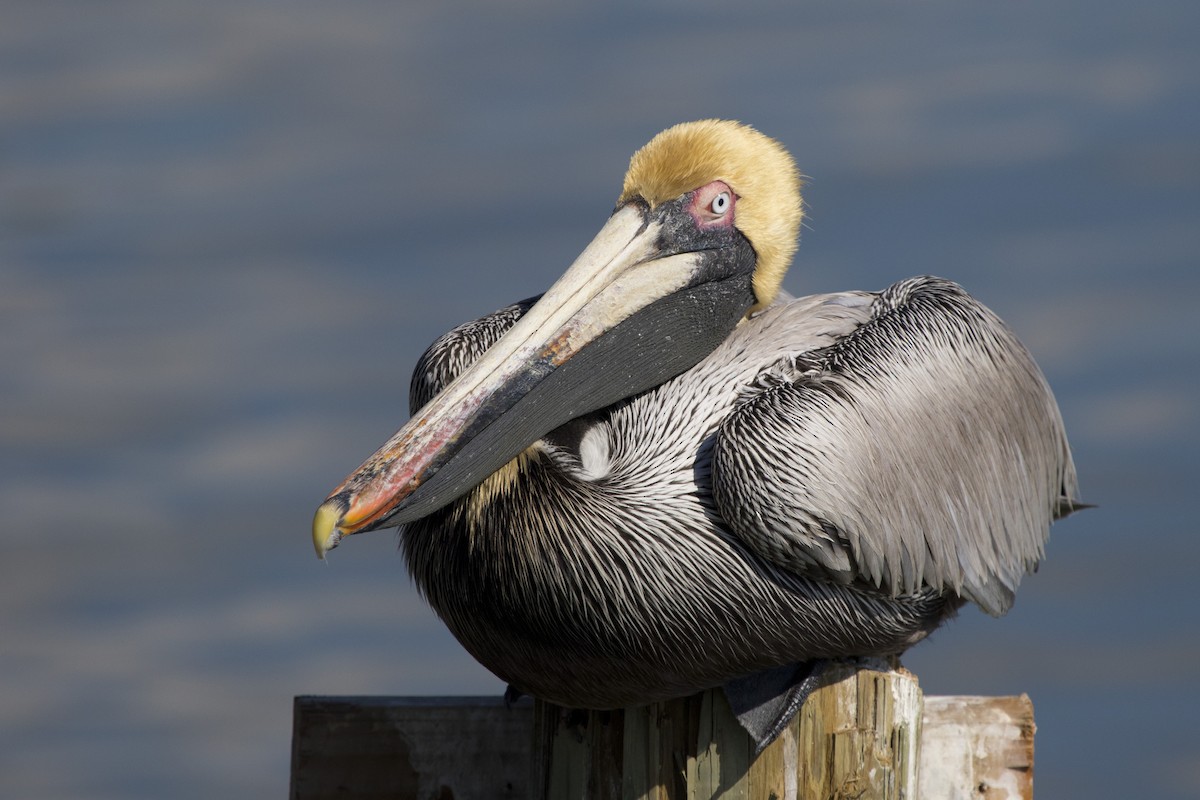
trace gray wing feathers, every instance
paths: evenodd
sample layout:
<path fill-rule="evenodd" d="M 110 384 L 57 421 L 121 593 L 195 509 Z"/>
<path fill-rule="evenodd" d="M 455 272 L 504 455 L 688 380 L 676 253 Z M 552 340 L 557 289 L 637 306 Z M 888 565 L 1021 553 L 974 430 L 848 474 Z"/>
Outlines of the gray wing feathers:
<path fill-rule="evenodd" d="M 929 587 L 954 591 L 995 615 L 1007 612 L 1020 579 L 1040 561 L 1051 520 L 1073 504 L 1076 491 L 1074 470 L 1057 405 L 1037 366 L 1006 325 L 954 283 L 934 278 L 915 278 L 894 285 L 875 298 L 870 320 L 832 346 L 796 356 L 790 379 L 769 381 L 747 398 L 719 428 L 713 455 L 713 491 L 718 510 L 739 536 L 765 558 L 802 573 L 818 573 L 840 583 L 866 583 L 898 596 Z"/>

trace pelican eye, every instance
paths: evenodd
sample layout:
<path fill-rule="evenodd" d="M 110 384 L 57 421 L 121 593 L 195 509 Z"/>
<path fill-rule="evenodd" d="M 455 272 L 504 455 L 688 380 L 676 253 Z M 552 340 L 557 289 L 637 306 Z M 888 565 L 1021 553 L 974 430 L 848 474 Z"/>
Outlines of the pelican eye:
<path fill-rule="evenodd" d="M 714 197 L 710 204 L 710 208 L 711 212 L 719 216 L 725 214 L 729 209 L 731 201 L 729 192 L 721 192 Z"/>

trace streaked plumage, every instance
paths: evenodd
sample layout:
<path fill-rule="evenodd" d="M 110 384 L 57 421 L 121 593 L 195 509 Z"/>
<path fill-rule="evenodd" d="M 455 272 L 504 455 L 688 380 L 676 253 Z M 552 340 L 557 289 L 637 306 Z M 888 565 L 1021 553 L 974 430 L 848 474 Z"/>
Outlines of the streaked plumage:
<path fill-rule="evenodd" d="M 920 640 L 967 600 L 996 615 L 1008 610 L 1021 577 L 1040 561 L 1050 522 L 1075 507 L 1075 474 L 1057 406 L 1038 368 L 1007 326 L 955 284 L 935 278 L 910 278 L 878 294 L 855 292 L 773 301 L 799 222 L 799 197 L 777 188 L 755 197 L 754 187 L 796 184 L 794 166 L 734 123 L 699 123 L 636 157 L 612 223 L 585 254 L 612 241 L 632 265 L 615 274 L 640 289 L 670 280 L 656 304 L 604 323 L 600 332 L 634 331 L 574 349 L 574 332 L 591 325 L 593 302 L 566 322 L 539 323 L 535 350 L 521 317 L 553 320 L 561 292 L 509 307 L 447 333 L 427 351 L 415 369 L 410 397 L 414 420 L 346 481 L 318 511 L 313 537 L 321 554 L 346 534 L 400 522 L 402 546 L 414 581 L 453 633 L 480 662 L 520 690 L 569 706 L 608 708 L 681 696 L 762 669 L 816 658 L 893 654 Z M 646 269 L 693 274 L 686 286 L 708 286 L 742 272 L 739 232 L 754 246 L 753 294 L 738 308 L 754 310 L 683 366 L 644 367 L 690 334 L 709 336 L 690 309 L 711 295 L 681 295 L 677 277 L 646 276 Z M 737 221 L 713 211 L 726 184 L 736 192 Z M 721 133 L 716 158 L 687 160 L 713 131 Z M 536 369 L 494 379 L 518 354 Z M 739 158 L 763 162 L 715 173 L 713 163 Z M 504 348 L 504 361 L 478 360 L 492 348 Z"/>
<path fill-rule="evenodd" d="M 1054 510 L 1074 495 L 1074 477 L 1056 409 L 1035 365 L 1005 326 L 952 283 L 914 278 L 877 295 L 860 292 L 808 297 L 774 305 L 740 326 L 714 353 L 688 372 L 644 394 L 558 430 L 522 456 L 521 468 L 507 471 L 447 508 L 402 527 L 401 540 L 415 582 L 469 652 L 504 679 L 530 693 L 572 706 L 612 707 L 680 696 L 756 670 L 809 658 L 898 653 L 920 639 L 958 607 L 960 594 L 995 614 L 1006 612 L 1021 575 L 1038 562 Z M 447 334 L 420 360 L 412 383 L 414 413 L 472 355 L 502 333 L 529 304 L 519 304 Z M 975 523 L 959 529 L 955 517 Z"/>

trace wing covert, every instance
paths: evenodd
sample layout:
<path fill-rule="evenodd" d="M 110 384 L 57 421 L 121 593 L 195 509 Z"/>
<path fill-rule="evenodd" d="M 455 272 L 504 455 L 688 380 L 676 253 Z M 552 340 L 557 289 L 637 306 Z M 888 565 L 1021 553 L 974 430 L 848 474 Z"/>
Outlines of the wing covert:
<path fill-rule="evenodd" d="M 876 296 L 870 319 L 830 347 L 796 356 L 789 377 L 765 382 L 721 424 L 713 452 L 713 491 L 718 510 L 734 531 L 763 557 L 801 573 L 820 574 L 835 582 L 869 584 L 895 596 L 929 588 L 954 591 L 996 616 L 1008 610 L 1021 577 L 1040 561 L 1051 521 L 1073 505 L 1076 492 L 1075 473 L 1058 408 L 1041 372 L 1012 332 L 992 312 L 950 281 L 922 276 L 898 283 Z"/>

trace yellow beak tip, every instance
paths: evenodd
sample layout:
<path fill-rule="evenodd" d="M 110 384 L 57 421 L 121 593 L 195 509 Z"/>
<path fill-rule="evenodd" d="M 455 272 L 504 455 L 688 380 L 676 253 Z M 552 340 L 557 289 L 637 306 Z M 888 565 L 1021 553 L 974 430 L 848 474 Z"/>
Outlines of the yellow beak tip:
<path fill-rule="evenodd" d="M 342 537 L 342 533 L 337 527 L 343 513 L 343 508 L 340 503 L 333 501 L 326 501 L 317 510 L 314 516 L 312 530 L 314 548 L 319 559 L 324 560 L 327 552 L 335 548 Z"/>

